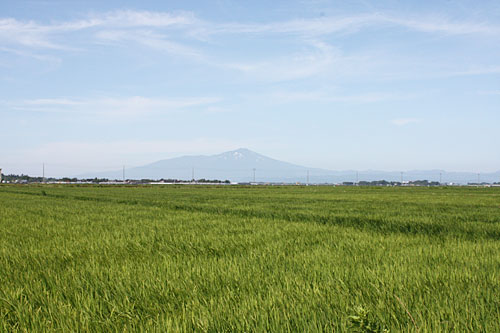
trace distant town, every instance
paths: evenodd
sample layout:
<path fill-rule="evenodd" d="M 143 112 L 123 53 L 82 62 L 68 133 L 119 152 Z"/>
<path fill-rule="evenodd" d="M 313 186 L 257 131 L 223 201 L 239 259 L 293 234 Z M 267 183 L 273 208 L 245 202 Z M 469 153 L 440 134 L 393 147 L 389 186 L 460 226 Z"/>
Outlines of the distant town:
<path fill-rule="evenodd" d="M 348 181 L 336 183 L 331 183 L 323 182 L 319 183 L 311 182 L 259 182 L 255 181 L 249 182 L 232 182 L 229 180 L 207 179 L 193 179 L 189 180 L 175 179 L 124 179 L 120 180 L 116 179 L 98 178 L 94 178 L 82 179 L 66 177 L 59 178 L 51 177 L 35 177 L 23 174 L 19 175 L 11 174 L 8 175 L 0 174 L 0 182 L 4 184 L 87 184 L 110 185 L 165 185 L 169 184 L 204 185 L 300 185 L 323 186 L 418 186 L 422 187 L 437 186 L 484 186 L 482 187 L 500 186 L 500 182 L 489 183 L 485 182 L 478 183 L 471 182 L 466 184 L 452 183 L 425 180 L 403 181 L 389 181 L 385 180 L 369 181 L 360 181 L 356 182 Z"/>

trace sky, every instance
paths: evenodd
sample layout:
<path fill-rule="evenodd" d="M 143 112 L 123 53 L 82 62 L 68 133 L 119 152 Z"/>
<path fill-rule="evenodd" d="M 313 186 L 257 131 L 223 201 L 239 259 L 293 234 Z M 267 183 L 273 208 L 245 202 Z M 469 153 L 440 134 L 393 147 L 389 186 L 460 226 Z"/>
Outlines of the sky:
<path fill-rule="evenodd" d="M 4 174 L 17 173 L 41 175 L 44 163 L 46 176 L 65 176 L 137 166 L 176 156 L 214 154 L 243 147 L 274 158 L 306 166 L 336 170 L 409 170 L 440 169 L 451 171 L 492 172 L 500 169 L 500 1 L 478 1 L 321 1 L 186 1 L 2 0 L 0 5 L 0 165 Z"/>

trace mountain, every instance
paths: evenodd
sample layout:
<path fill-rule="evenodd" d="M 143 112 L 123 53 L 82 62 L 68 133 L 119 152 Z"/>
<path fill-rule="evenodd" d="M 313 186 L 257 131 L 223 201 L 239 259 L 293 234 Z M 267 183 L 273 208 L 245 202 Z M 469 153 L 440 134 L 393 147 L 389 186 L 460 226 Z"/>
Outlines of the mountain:
<path fill-rule="evenodd" d="M 209 156 L 186 156 L 158 161 L 144 166 L 127 169 L 125 175 L 127 179 L 176 179 L 191 180 L 194 170 L 194 178 L 229 180 L 239 182 L 246 182 L 253 181 L 254 171 L 256 181 L 306 181 L 307 171 L 317 174 L 328 174 L 332 171 L 305 167 L 273 159 L 244 148 L 241 148 L 236 150 Z M 81 175 L 77 178 L 97 178 L 122 179 L 122 171 L 118 170 L 113 172 L 103 172 Z"/>
<path fill-rule="evenodd" d="M 194 178 L 199 179 L 203 178 L 208 179 L 230 180 L 236 182 L 253 182 L 255 168 L 255 181 L 260 182 L 307 182 L 308 174 L 310 183 L 337 182 L 364 180 L 368 181 L 377 180 L 399 181 L 401 177 L 400 171 L 376 171 L 370 170 L 357 172 L 352 170 L 342 171 L 336 171 L 314 168 L 309 168 L 273 159 L 244 148 L 209 156 L 186 156 L 158 161 L 144 166 L 127 169 L 125 176 L 128 179 L 174 179 L 191 180 L 194 172 Z M 429 180 L 437 181 L 441 178 L 443 182 L 463 183 L 477 182 L 479 176 L 473 173 L 459 172 L 446 172 L 442 170 L 415 170 L 403 172 L 403 180 Z M 77 178 L 95 178 L 122 179 L 122 169 L 112 172 L 103 172 L 80 175 Z M 480 182 L 491 182 L 500 181 L 500 172 L 480 175 Z"/>

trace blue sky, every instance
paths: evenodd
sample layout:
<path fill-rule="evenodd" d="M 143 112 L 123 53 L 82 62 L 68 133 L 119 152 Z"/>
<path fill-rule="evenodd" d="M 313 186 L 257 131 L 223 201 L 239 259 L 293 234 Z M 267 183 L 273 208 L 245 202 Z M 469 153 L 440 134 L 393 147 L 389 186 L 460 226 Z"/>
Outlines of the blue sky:
<path fill-rule="evenodd" d="M 6 1 L 0 2 L 0 90 L 1 142 L 0 165 L 6 173 L 41 174 L 41 164 L 45 163 L 47 176 L 73 175 L 89 171 L 119 169 L 122 165 L 135 166 L 161 159 L 188 154 L 211 154 L 244 147 L 275 158 L 307 166 L 333 169 L 388 170 L 441 169 L 452 171 L 488 172 L 500 170 L 500 3 L 496 1 L 184 1 Z"/>

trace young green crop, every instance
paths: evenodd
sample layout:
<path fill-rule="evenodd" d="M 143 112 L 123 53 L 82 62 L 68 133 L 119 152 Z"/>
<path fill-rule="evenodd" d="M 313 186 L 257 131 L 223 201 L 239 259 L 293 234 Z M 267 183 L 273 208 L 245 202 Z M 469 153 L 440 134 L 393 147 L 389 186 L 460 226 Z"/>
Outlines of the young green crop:
<path fill-rule="evenodd" d="M 402 188 L 214 186 L 102 187 L 88 186 L 0 186 L 0 331 L 342 331 L 372 328 L 381 331 L 496 331 L 500 323 L 500 190 L 492 188 Z"/>

